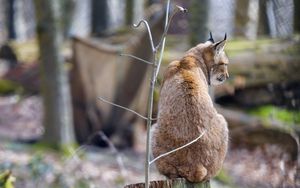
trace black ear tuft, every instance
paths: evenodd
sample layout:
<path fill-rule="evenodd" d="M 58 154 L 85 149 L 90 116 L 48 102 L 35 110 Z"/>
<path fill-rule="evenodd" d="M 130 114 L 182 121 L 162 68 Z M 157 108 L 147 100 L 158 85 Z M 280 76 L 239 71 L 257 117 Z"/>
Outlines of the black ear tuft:
<path fill-rule="evenodd" d="M 208 41 L 212 42 L 213 43 L 214 43 L 214 39 L 213 39 L 211 31 L 210 30 L 209 35 L 210 35 Z"/>
<path fill-rule="evenodd" d="M 225 33 L 224 40 L 228 39 L 227 38 L 227 33 Z"/>

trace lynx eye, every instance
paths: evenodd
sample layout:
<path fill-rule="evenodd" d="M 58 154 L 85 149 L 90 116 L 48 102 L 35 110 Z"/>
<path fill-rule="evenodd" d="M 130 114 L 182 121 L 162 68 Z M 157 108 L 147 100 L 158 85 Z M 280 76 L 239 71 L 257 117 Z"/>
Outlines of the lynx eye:
<path fill-rule="evenodd" d="M 228 65 L 224 63 L 220 63 L 217 65 L 221 66 L 224 65 L 222 66 L 226 66 Z"/>

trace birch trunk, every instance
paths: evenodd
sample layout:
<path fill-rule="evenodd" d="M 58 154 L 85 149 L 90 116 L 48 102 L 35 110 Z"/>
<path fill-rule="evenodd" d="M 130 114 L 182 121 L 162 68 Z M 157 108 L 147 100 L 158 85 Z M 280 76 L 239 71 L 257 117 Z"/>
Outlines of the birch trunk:
<path fill-rule="evenodd" d="M 44 139 L 45 143 L 55 146 L 62 146 L 71 144 L 74 142 L 73 123 L 71 109 L 69 86 L 66 73 L 64 69 L 63 60 L 60 49 L 62 45 L 62 33 L 59 28 L 59 0 L 53 0 L 45 1 L 35 0 L 35 7 L 37 22 L 37 29 L 38 42 L 40 50 L 41 67 L 40 65 L 41 86 L 44 106 L 44 124 L 45 128 Z"/>

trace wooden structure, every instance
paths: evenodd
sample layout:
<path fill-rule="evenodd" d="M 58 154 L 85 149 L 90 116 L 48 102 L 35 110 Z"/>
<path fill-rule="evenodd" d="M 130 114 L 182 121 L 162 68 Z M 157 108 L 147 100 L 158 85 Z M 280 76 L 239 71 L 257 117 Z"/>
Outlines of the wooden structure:
<path fill-rule="evenodd" d="M 189 182 L 182 178 L 177 178 L 179 179 L 160 180 L 156 181 L 151 181 L 150 184 L 150 188 L 210 188 L 210 183 L 209 181 L 197 183 L 193 183 Z M 144 183 L 138 183 L 136 184 L 127 185 L 123 188 L 144 188 Z"/>
<path fill-rule="evenodd" d="M 105 103 L 96 98 L 101 97 L 108 101 L 118 104 L 136 111 L 142 114 L 146 113 L 147 96 L 148 88 L 147 70 L 149 65 L 128 57 L 124 57 L 120 56 L 121 53 L 132 54 L 148 61 L 152 59 L 151 47 L 146 29 L 142 28 L 141 30 L 134 30 L 134 34 L 123 36 L 102 40 L 90 38 L 85 39 L 81 38 L 73 38 L 73 64 L 70 77 L 73 105 L 73 111 L 76 137 L 79 143 L 88 143 L 102 145 L 107 144 L 98 137 L 94 137 L 99 130 L 103 131 L 118 148 L 132 146 L 134 142 L 133 125 L 139 120 L 136 115 L 124 110 Z M 158 41 L 163 29 L 163 15 L 160 8 L 150 15 L 157 15 L 151 20 L 150 25 L 152 29 L 152 33 L 155 43 Z"/>

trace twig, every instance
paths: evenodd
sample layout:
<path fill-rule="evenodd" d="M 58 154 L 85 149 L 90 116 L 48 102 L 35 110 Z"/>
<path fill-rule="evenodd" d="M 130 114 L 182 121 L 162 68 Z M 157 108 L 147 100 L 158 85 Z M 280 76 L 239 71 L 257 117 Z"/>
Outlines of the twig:
<path fill-rule="evenodd" d="M 123 109 L 133 113 L 140 117 L 141 118 L 146 120 L 149 118 L 142 116 L 144 115 L 142 115 L 135 111 L 125 107 L 111 102 L 106 100 L 107 99 L 101 98 L 103 97 L 98 97 L 98 99 L 104 102 L 112 105 Z"/>
<path fill-rule="evenodd" d="M 156 47 L 154 47 L 154 43 L 152 37 L 151 31 L 149 27 L 148 22 L 144 20 L 142 20 L 136 25 L 133 26 L 138 28 L 141 23 L 144 23 L 148 32 L 151 46 L 153 54 L 153 66 L 151 79 L 149 92 L 147 106 L 147 129 L 146 148 L 146 152 L 145 173 L 145 188 L 149 188 L 149 184 L 150 164 L 150 145 L 151 141 L 150 134 L 150 130 L 152 121 L 153 101 L 153 96 L 154 92 L 155 84 L 159 70 L 161 63 L 165 45 L 165 40 L 167 33 L 169 22 L 168 20 L 169 18 L 170 0 L 168 0 L 167 3 L 166 13 L 165 24 L 164 32 L 162 35 L 161 40 Z M 157 51 L 161 46 L 160 57 L 158 61 L 157 60 Z M 186 12 L 186 10 L 181 7 L 176 7 L 181 11 Z M 172 16 L 170 20 L 171 20 L 173 16 Z M 174 15 L 176 14 L 175 12 Z"/>
<path fill-rule="evenodd" d="M 116 156 L 116 160 L 118 165 L 120 169 L 121 175 L 124 179 L 126 184 L 127 171 L 124 164 L 121 154 L 118 151 L 114 145 L 105 134 L 101 131 L 100 131 L 95 134 L 91 135 L 92 136 L 99 135 L 108 145 L 113 154 L 114 155 Z M 78 152 L 79 152 L 86 149 L 84 148 L 89 145 L 84 144 L 76 149 L 77 150 L 72 149 L 68 149 L 70 156 L 64 160 L 67 163 L 72 160 L 74 159 L 77 163 L 77 164 L 81 164 L 81 160 L 78 156 Z M 88 175 L 89 173 L 83 168 L 79 168 L 79 170 L 83 173 L 84 177 L 88 180 L 87 174 Z M 91 187 L 95 187 L 94 183 L 93 186 Z"/>
<path fill-rule="evenodd" d="M 175 15 L 180 12 L 186 13 L 187 11 L 188 10 L 180 6 L 176 5 L 176 9 L 177 8 L 172 14 L 169 19 L 169 21 L 166 16 L 166 20 L 165 23 L 168 23 L 165 26 L 164 31 L 160 40 L 157 46 L 156 45 L 156 50 L 158 50 L 158 49 L 162 44 L 168 33 L 169 28 L 172 20 Z M 169 8 L 168 6 L 166 11 L 169 12 Z"/>
<path fill-rule="evenodd" d="M 73 159 L 78 163 L 76 164 L 80 164 L 80 159 L 77 154 L 79 151 L 84 150 L 84 148 L 87 146 L 83 145 L 79 147 L 75 150 L 72 148 L 67 148 L 68 153 L 69 151 L 68 157 L 63 160 L 63 164 L 66 165 L 68 165 L 70 161 L 74 160 Z M 43 187 L 39 185 L 44 185 L 44 176 L 42 175 L 36 180 L 35 185 L 35 187 Z M 83 168 L 79 168 L 79 171 L 83 173 L 84 175 L 88 174 Z M 66 172 L 64 171 L 63 176 L 68 172 Z M 67 167 L 65 170 L 69 170 Z M 72 166 L 74 166 L 73 164 Z"/>
<path fill-rule="evenodd" d="M 160 155 L 152 160 L 151 162 L 150 160 L 150 165 L 159 159 L 168 155 L 175 152 L 188 146 L 198 141 L 206 132 L 206 130 L 204 130 L 197 138 L 186 144 L 175 149 Z"/>
<path fill-rule="evenodd" d="M 150 166 L 149 161 L 150 163 L 150 132 L 152 120 L 153 103 L 153 99 L 155 83 L 156 78 L 155 76 L 156 71 L 159 67 L 155 66 L 157 65 L 156 57 L 157 51 L 155 47 L 154 48 L 154 43 L 152 37 L 151 31 L 149 27 L 148 22 L 144 20 L 140 20 L 139 24 L 133 26 L 137 27 L 142 23 L 144 23 L 147 29 L 149 35 L 150 41 L 151 46 L 153 55 L 153 66 L 151 79 L 149 92 L 148 96 L 147 107 L 147 127 L 146 146 L 146 151 L 145 170 L 145 188 L 149 188 L 149 182 Z M 168 4 L 170 1 L 171 0 L 168 0 Z M 168 16 L 168 13 L 165 15 Z"/>
<path fill-rule="evenodd" d="M 163 54 L 165 46 L 166 36 L 168 32 L 170 25 L 171 22 L 174 16 L 179 12 L 181 12 L 186 13 L 187 11 L 188 10 L 180 6 L 176 5 L 177 9 L 171 16 L 168 22 L 168 14 L 170 6 L 168 0 L 168 4 L 166 12 L 167 15 L 165 21 L 165 27 L 164 32 L 162 36 L 160 41 L 156 47 L 156 51 L 161 45 L 161 51 L 157 66 L 158 67 L 157 71 L 156 69 L 155 78 L 157 78 L 159 72 L 159 68 L 161 64 L 163 56 Z"/>
<path fill-rule="evenodd" d="M 64 160 L 64 164 L 67 165 L 72 161 L 74 160 L 74 161 L 79 168 L 78 169 L 83 175 L 86 180 L 89 180 L 89 175 L 90 173 L 84 168 L 79 166 L 80 165 L 82 165 L 82 161 L 79 156 L 78 158 L 78 153 L 82 151 L 84 152 L 86 149 L 87 145 L 85 144 L 83 144 L 83 145 L 74 150 L 73 148 L 68 148 L 69 156 Z M 95 186 L 94 183 L 90 182 L 89 181 L 90 186 Z M 68 172 L 72 172 L 70 173 L 74 172 L 72 170 Z M 69 170 L 69 168 L 66 168 L 66 170 Z M 74 166 L 74 164 L 71 165 Z"/>
<path fill-rule="evenodd" d="M 116 104 L 112 102 L 108 101 L 102 97 L 98 97 L 98 99 L 104 102 L 120 108 L 126 110 L 135 114 L 141 118 L 145 120 L 148 120 L 148 118 L 135 111 L 123 106 Z M 152 121 L 156 121 L 158 119 L 156 118 L 151 118 Z"/>
<path fill-rule="evenodd" d="M 153 63 L 142 59 L 133 55 L 129 54 L 121 54 L 121 56 L 127 56 L 143 62 L 149 64 L 153 65 L 152 73 L 149 92 L 147 104 L 147 118 L 136 112 L 130 109 L 113 103 L 106 100 L 99 96 L 98 99 L 104 102 L 131 112 L 137 115 L 143 119 L 147 120 L 147 130 L 146 147 L 146 151 L 145 174 L 145 188 L 149 188 L 149 184 L 150 164 L 160 158 L 185 147 L 195 142 L 200 138 L 201 138 L 204 132 L 195 140 L 181 147 L 160 156 L 152 161 L 150 159 L 150 142 L 151 144 L 150 131 L 151 126 L 152 120 L 153 103 L 153 99 L 155 84 L 161 63 L 163 55 L 165 44 L 166 37 L 170 23 L 173 17 L 179 12 L 187 12 L 187 10 L 179 6 L 177 6 L 178 9 L 171 16 L 169 21 L 170 0 L 168 0 L 167 3 L 165 23 L 164 31 L 160 41 L 156 47 L 154 45 L 151 30 L 147 21 L 143 19 L 137 24 L 132 25 L 136 28 L 139 27 L 143 23 L 146 28 L 148 33 L 151 46 L 153 55 Z M 157 51 L 161 47 L 159 60 L 157 60 Z"/>
<path fill-rule="evenodd" d="M 116 156 L 117 162 L 121 172 L 121 174 L 126 182 L 127 173 L 122 157 L 114 145 L 105 134 L 101 131 L 100 130 L 97 134 L 107 143 L 109 147 Z"/>
<path fill-rule="evenodd" d="M 136 28 L 140 26 L 142 22 L 143 23 L 144 23 L 146 27 L 148 33 L 151 46 L 153 52 L 156 52 L 156 50 L 154 46 L 152 35 L 151 30 L 147 21 L 143 19 L 137 24 L 133 24 L 134 27 Z"/>
<path fill-rule="evenodd" d="M 143 62 L 148 64 L 153 65 L 153 63 L 146 60 L 140 58 L 136 56 L 129 54 L 120 54 L 120 56 L 123 56 L 130 57 Z"/>

